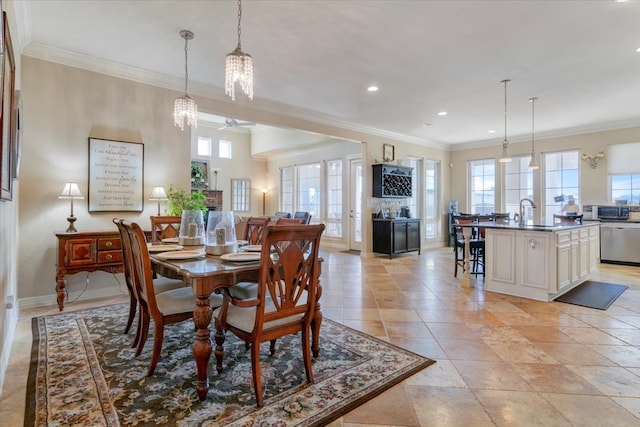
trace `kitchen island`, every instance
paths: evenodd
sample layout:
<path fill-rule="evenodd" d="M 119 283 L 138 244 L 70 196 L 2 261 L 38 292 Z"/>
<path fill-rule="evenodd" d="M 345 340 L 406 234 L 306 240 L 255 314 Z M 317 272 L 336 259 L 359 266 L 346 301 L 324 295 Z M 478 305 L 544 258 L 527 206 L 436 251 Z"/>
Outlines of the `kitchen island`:
<path fill-rule="evenodd" d="M 474 224 L 462 225 L 464 236 L 469 235 L 472 227 L 485 228 L 485 252 L 484 257 L 485 279 L 485 290 L 548 302 L 567 292 L 590 278 L 591 273 L 596 269 L 599 261 L 599 223 L 573 224 L 530 224 L 482 222 Z M 463 286 L 471 286 L 470 270 L 466 267 L 461 282 Z M 468 268 L 468 248 L 465 248 L 465 264 Z"/>

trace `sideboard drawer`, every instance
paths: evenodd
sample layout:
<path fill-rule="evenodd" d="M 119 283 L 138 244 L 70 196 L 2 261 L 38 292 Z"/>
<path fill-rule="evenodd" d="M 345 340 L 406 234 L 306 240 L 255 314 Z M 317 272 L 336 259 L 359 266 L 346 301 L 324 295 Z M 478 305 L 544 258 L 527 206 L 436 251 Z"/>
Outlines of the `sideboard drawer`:
<path fill-rule="evenodd" d="M 97 239 L 98 245 L 97 243 L 98 251 L 109 250 L 117 250 L 121 249 L 121 240 L 118 238 L 99 238 Z"/>
<path fill-rule="evenodd" d="M 98 264 L 118 263 L 122 263 L 122 250 L 113 250 L 111 251 L 99 251 L 97 255 L 97 260 Z"/>

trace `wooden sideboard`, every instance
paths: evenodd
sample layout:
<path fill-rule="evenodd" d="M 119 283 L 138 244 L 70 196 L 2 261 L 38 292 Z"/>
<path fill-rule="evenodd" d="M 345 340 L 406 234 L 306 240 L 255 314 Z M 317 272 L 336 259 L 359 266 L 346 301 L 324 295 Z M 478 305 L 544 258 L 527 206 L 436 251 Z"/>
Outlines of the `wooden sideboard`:
<path fill-rule="evenodd" d="M 111 273 L 119 273 L 123 271 L 121 243 L 120 236 L 117 230 L 112 231 L 74 232 L 61 232 L 55 233 L 58 241 L 57 252 L 56 288 L 58 309 L 63 312 L 65 300 L 67 296 L 65 275 L 81 272 L 105 271 Z"/>
<path fill-rule="evenodd" d="M 420 219 L 414 218 L 398 218 L 396 219 L 373 219 L 373 252 L 388 254 L 392 258 L 394 254 L 415 251 L 421 252 L 421 246 Z"/>

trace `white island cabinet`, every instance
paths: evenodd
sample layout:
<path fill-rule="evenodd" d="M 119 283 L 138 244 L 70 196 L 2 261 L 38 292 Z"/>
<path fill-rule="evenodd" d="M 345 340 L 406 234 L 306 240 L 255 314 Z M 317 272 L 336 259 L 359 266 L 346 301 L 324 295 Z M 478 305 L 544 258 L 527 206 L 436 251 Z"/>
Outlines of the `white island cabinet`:
<path fill-rule="evenodd" d="M 515 225 L 503 226 L 485 226 L 485 289 L 490 291 L 542 301 L 550 301 L 587 280 L 596 268 L 599 261 L 599 225 L 595 224 L 519 226 Z"/>

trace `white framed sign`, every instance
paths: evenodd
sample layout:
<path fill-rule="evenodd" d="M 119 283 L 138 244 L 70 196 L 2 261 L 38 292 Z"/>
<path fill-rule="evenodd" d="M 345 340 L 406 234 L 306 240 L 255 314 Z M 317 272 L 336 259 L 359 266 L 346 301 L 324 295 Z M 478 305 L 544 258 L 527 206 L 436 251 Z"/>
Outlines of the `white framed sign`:
<path fill-rule="evenodd" d="M 143 212 L 144 144 L 138 143 L 89 138 L 89 194 L 88 198 L 89 212 L 117 211 L 130 211 Z"/>

